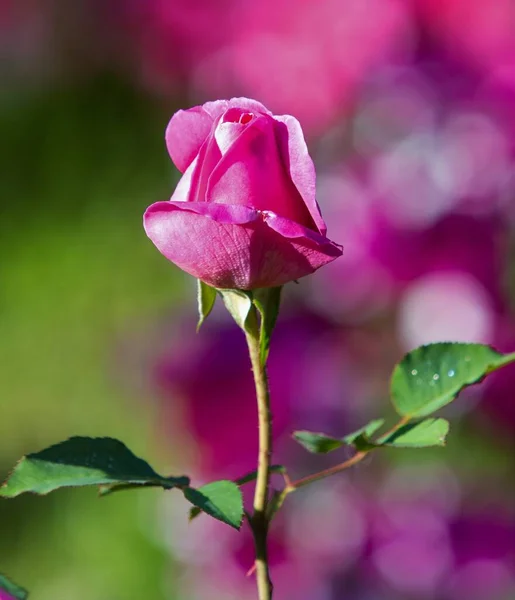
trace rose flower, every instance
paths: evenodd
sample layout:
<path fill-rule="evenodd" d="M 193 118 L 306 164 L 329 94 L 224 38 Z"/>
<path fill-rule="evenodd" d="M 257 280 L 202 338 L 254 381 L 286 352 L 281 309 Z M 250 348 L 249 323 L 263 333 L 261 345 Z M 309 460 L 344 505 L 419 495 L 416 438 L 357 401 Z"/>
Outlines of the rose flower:
<path fill-rule="evenodd" d="M 166 132 L 167 147 L 172 160 L 183 174 L 170 201 L 158 202 L 148 208 L 144 217 L 144 226 L 148 236 L 164 256 L 185 271 L 216 288 L 251 289 L 278 286 L 307 275 L 341 255 L 342 248 L 325 237 L 326 227 L 315 198 L 315 171 L 298 121 L 292 116 L 274 116 L 261 103 L 245 98 L 211 102 L 185 111 L 179 111 L 172 117 Z"/>

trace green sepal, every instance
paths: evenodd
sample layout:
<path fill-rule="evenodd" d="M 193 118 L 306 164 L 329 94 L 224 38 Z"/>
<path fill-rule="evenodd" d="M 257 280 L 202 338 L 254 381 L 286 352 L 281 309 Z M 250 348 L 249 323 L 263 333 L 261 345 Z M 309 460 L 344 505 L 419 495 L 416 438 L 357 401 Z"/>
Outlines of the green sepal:
<path fill-rule="evenodd" d="M 216 289 L 212 287 L 200 280 L 197 280 L 197 295 L 199 318 L 197 326 L 197 333 L 200 328 L 211 312 L 216 300 Z"/>
<path fill-rule="evenodd" d="M 256 289 L 253 293 L 253 301 L 261 316 L 260 335 L 260 358 L 262 365 L 266 364 L 268 358 L 271 336 L 278 317 L 280 305 L 282 286 L 277 287 Z"/>
<path fill-rule="evenodd" d="M 257 320 L 253 304 L 253 292 L 235 289 L 218 289 L 217 291 L 221 296 L 225 306 L 239 327 L 245 332 L 254 332 L 257 328 Z"/>
<path fill-rule="evenodd" d="M 259 352 L 261 365 L 265 365 L 268 357 L 271 336 L 277 320 L 279 310 L 282 287 L 278 287 L 257 289 L 251 291 L 234 289 L 217 289 L 223 300 L 228 311 L 241 329 L 245 332 L 257 337 L 258 333 L 258 321 L 256 313 L 256 308 L 260 315 L 259 331 Z"/>
<path fill-rule="evenodd" d="M 121 442 L 112 438 L 72 437 L 66 441 L 56 444 L 36 453 L 28 454 L 19 461 L 6 481 L 0 489 L 0 497 L 14 497 L 27 492 L 43 495 L 61 488 L 68 487 L 98 486 L 103 494 L 119 489 L 126 489 L 138 487 L 159 487 L 170 489 L 189 485 L 189 477 L 164 477 L 156 473 L 148 463 L 136 456 Z"/>
<path fill-rule="evenodd" d="M 444 342 L 422 346 L 410 352 L 396 365 L 391 378 L 391 399 L 396 410 L 402 417 L 417 418 L 428 416 L 454 400 L 463 388 L 481 381 L 486 375 L 515 361 L 515 353 L 504 355 L 485 345 L 461 343 Z"/>

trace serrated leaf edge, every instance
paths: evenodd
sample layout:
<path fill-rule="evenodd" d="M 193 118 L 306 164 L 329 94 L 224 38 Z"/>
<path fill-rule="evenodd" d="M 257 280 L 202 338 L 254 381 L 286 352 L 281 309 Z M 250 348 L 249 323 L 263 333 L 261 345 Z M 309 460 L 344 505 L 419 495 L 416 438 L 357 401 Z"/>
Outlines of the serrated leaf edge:
<path fill-rule="evenodd" d="M 515 362 L 515 352 L 507 354 L 502 354 L 490 345 L 486 344 L 480 344 L 471 342 L 470 345 L 487 347 L 499 357 L 500 361 L 495 364 L 491 363 L 487 365 L 484 373 L 477 377 L 466 381 L 444 401 L 448 394 L 441 394 L 433 399 L 425 406 L 414 412 L 401 412 L 397 404 L 397 397 L 393 389 L 393 381 L 395 374 L 405 359 L 411 354 L 416 351 L 442 344 L 455 345 L 468 345 L 468 342 L 441 341 L 422 345 L 407 352 L 395 366 L 390 379 L 390 393 L 393 405 L 397 413 L 401 416 L 414 419 L 427 417 L 437 411 L 454 401 L 466 387 L 479 383 L 489 374 L 511 363 Z M 432 405 L 437 405 L 437 409 L 430 409 Z"/>
<path fill-rule="evenodd" d="M 192 506 L 189 511 L 189 520 L 190 522 L 199 515 L 203 513 L 239 531 L 243 523 L 244 516 L 243 501 L 243 496 L 239 487 L 236 483 L 230 480 L 217 480 L 196 488 L 188 486 L 182 489 L 185 498 Z M 241 505 L 242 509 L 240 518 L 237 526 L 227 520 L 219 519 L 213 515 L 207 512 L 192 502 L 186 495 L 188 490 L 192 490 L 201 494 L 202 494 L 202 488 L 213 483 L 221 483 L 219 482 L 229 483 L 235 485 L 240 495 Z M 199 512 L 195 512 L 196 508 Z"/>

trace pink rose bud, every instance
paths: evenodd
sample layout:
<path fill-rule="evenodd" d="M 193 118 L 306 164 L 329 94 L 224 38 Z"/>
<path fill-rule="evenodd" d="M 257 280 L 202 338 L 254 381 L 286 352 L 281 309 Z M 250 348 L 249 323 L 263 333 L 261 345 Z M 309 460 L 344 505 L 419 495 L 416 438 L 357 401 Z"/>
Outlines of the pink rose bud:
<path fill-rule="evenodd" d="M 210 102 L 185 111 L 180 109 L 172 118 L 166 132 L 167 148 L 174 163 L 183 174 L 170 201 L 155 203 L 148 208 L 144 216 L 144 226 L 148 236 L 164 256 L 185 271 L 215 288 L 251 289 L 278 286 L 309 274 L 341 255 L 343 249 L 325 236 L 326 230 L 315 196 L 315 170 L 307 148 L 299 122 L 292 115 L 274 116 L 261 103 L 245 98 Z"/>

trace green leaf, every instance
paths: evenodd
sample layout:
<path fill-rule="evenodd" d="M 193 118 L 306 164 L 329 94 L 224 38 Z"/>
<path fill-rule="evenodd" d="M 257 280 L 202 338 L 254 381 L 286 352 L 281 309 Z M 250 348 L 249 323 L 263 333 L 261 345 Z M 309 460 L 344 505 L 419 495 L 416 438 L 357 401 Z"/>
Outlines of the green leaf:
<path fill-rule="evenodd" d="M 190 503 L 207 514 L 239 530 L 242 523 L 244 510 L 242 494 L 238 486 L 233 482 L 224 480 L 220 480 L 205 485 L 196 489 L 189 487 L 183 489 L 184 496 Z M 190 512 L 190 519 L 195 517 Z"/>
<path fill-rule="evenodd" d="M 312 453 L 326 454 L 339 448 L 347 444 L 342 439 L 334 438 L 326 435 L 322 433 L 318 433 L 306 431 L 295 431 L 293 434 L 293 438 L 299 443 L 308 451 Z"/>
<path fill-rule="evenodd" d="M 18 462 L 8 479 L 0 489 L 0 496 L 13 497 L 26 492 L 30 492 L 42 495 L 63 487 L 76 486 L 102 486 L 105 494 L 105 486 L 117 486 L 121 485 L 130 487 L 157 486 L 170 489 L 189 485 L 189 477 L 161 477 L 143 460 L 134 455 L 121 441 L 110 438 L 73 437 L 65 441 L 24 457 Z"/>
<path fill-rule="evenodd" d="M 28 592 L 11 581 L 4 575 L 0 574 L 0 590 L 3 590 L 9 594 L 13 599 L 18 600 L 26 600 L 28 597 Z"/>
<path fill-rule="evenodd" d="M 444 446 L 446 437 L 449 430 L 449 424 L 447 420 L 440 418 L 431 418 L 421 421 L 407 423 L 392 433 L 382 437 L 377 440 L 376 444 L 384 446 L 412 448 L 418 448 L 436 446 Z"/>
<path fill-rule="evenodd" d="M 359 446 L 360 441 L 367 443 L 371 442 L 369 438 L 377 431 L 377 430 L 381 428 L 385 421 L 384 419 L 377 419 L 373 420 L 363 427 L 345 436 L 342 440 L 347 444 L 353 444 Z"/>
<path fill-rule="evenodd" d="M 254 303 L 261 315 L 260 340 L 260 358 L 263 365 L 267 362 L 269 351 L 271 335 L 275 326 L 279 312 L 282 287 L 275 287 L 273 288 L 265 288 L 254 290 L 253 295 Z"/>
<path fill-rule="evenodd" d="M 152 481 L 144 483 L 103 484 L 99 485 L 99 494 L 102 498 L 115 492 L 146 488 L 150 488 L 161 487 L 165 489 L 182 488 L 187 486 L 190 482 L 188 477 L 182 476 L 184 477 L 166 477 L 162 478 L 161 482 Z"/>
<path fill-rule="evenodd" d="M 215 303 L 216 297 L 216 289 L 212 287 L 200 280 L 197 280 L 198 284 L 197 289 L 197 295 L 199 318 L 197 326 L 197 333 L 200 328 L 211 312 Z"/>
<path fill-rule="evenodd" d="M 253 471 L 235 480 L 235 483 L 239 486 L 245 485 L 247 483 L 254 481 L 257 477 L 257 471 Z M 282 474 L 286 473 L 286 468 L 282 465 L 272 465 L 269 469 L 269 474 Z M 190 522 L 203 512 L 197 507 L 195 506 L 190 509 L 189 516 L 189 520 Z"/>
<path fill-rule="evenodd" d="M 367 451 L 384 446 L 397 447 L 409 447 L 414 448 L 418 447 L 441 446 L 445 445 L 445 438 L 449 430 L 449 423 L 444 419 L 428 419 L 421 421 L 407 423 L 395 431 L 385 435 L 373 442 L 370 438 L 384 423 L 384 419 L 377 419 L 358 430 L 342 438 L 334 438 L 324 434 L 305 431 L 298 431 L 294 433 L 294 438 L 311 453 L 328 453 L 343 446 L 354 445 L 358 451 Z"/>
<path fill-rule="evenodd" d="M 383 425 L 385 419 L 377 419 L 372 421 L 365 426 L 356 431 L 349 434 L 342 438 L 335 438 L 322 433 L 315 433 L 307 431 L 296 431 L 293 435 L 294 439 L 302 445 L 308 452 L 326 454 L 344 446 L 353 445 L 359 450 L 368 449 L 371 445 L 369 437 Z"/>
<path fill-rule="evenodd" d="M 241 329 L 248 332 L 253 326 L 257 326 L 256 321 L 255 309 L 253 309 L 253 296 L 251 292 L 242 290 L 232 289 L 217 289 L 228 311 Z"/>
<path fill-rule="evenodd" d="M 392 402 L 399 415 L 410 417 L 423 417 L 431 414 L 454 400 L 464 387 L 479 382 L 488 374 L 510 363 L 515 361 L 515 353 L 504 356 L 487 345 L 445 342 L 432 344 L 420 347 L 410 352 L 396 366 L 391 377 L 391 392 Z"/>

